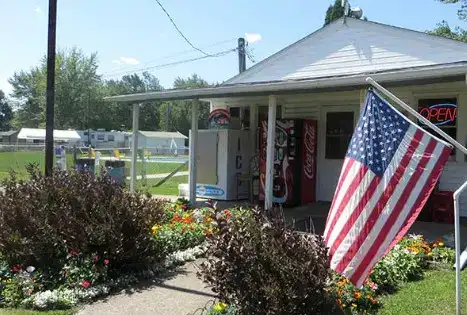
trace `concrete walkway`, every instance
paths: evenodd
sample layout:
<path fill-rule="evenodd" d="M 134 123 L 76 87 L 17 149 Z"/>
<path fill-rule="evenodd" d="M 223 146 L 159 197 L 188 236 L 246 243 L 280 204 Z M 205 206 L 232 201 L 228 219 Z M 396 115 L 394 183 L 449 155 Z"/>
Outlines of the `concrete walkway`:
<path fill-rule="evenodd" d="M 161 179 L 166 177 L 171 173 L 163 173 L 159 174 L 150 174 L 146 175 L 146 178 L 149 179 Z M 183 172 L 178 172 L 173 175 L 173 177 L 182 176 L 188 176 L 190 172 L 186 171 L 181 171 Z M 137 177 L 138 180 L 141 180 L 143 176 L 139 175 Z M 131 178 L 132 177 L 127 177 L 127 180 L 130 180 Z"/>
<path fill-rule="evenodd" d="M 197 267 L 202 261 L 197 259 L 197 261 L 188 263 L 177 269 L 172 278 L 156 283 L 143 284 L 132 293 L 121 293 L 111 296 L 106 299 L 89 305 L 86 305 L 76 314 L 81 315 L 93 315 L 97 314 L 104 315 L 122 314 L 135 315 L 151 315 L 155 314 L 160 315 L 182 315 L 193 314 L 196 310 L 196 315 L 201 315 L 201 311 L 196 309 L 203 308 L 207 305 L 212 305 L 214 298 L 213 292 L 205 287 L 204 283 L 196 277 Z"/>

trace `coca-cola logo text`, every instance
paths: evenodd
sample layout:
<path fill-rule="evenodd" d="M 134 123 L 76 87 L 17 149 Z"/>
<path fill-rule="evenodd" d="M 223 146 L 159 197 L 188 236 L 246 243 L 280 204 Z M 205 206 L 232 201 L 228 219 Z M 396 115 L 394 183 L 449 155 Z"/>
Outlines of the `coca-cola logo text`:
<path fill-rule="evenodd" d="M 310 180 L 314 179 L 315 154 L 316 132 L 314 126 L 305 123 L 304 130 L 304 141 L 303 141 L 305 149 L 304 154 L 304 172 L 306 177 Z"/>

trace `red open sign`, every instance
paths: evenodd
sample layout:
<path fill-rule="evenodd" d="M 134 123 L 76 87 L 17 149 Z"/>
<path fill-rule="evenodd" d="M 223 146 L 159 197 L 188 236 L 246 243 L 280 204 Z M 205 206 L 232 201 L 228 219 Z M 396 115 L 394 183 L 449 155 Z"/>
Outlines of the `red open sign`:
<path fill-rule="evenodd" d="M 425 100 L 424 104 L 420 104 L 419 108 L 419 112 L 423 117 L 427 119 L 435 125 L 441 126 L 439 125 L 455 126 L 456 119 L 457 115 L 457 109 L 456 100 L 455 99 L 451 100 L 437 100 L 439 101 L 445 101 L 443 102 L 435 104 L 428 104 L 433 102 L 436 100 Z M 423 99 L 419 102 L 422 103 Z"/>

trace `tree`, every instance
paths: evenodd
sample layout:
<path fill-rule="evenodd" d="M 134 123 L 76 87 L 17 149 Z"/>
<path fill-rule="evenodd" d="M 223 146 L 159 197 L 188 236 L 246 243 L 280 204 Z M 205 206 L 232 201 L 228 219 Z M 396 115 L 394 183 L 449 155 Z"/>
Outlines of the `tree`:
<path fill-rule="evenodd" d="M 325 22 L 324 25 L 327 25 L 334 21 L 339 19 L 344 16 L 344 8 L 342 5 L 342 0 L 335 0 L 334 5 L 330 5 L 327 10 L 325 18 Z"/>
<path fill-rule="evenodd" d="M 447 4 L 459 4 L 460 2 L 461 6 L 460 9 L 458 11 L 458 15 L 459 19 L 466 21 L 467 21 L 467 0 L 437 0 Z"/>
<path fill-rule="evenodd" d="M 174 101 L 162 104 L 160 108 L 161 125 L 162 129 L 169 131 L 178 131 L 187 136 L 191 127 L 192 100 L 185 100 L 181 101 Z M 198 88 L 211 86 L 207 82 L 194 73 L 193 75 L 185 79 L 179 77 L 174 80 L 174 88 L 179 89 Z M 200 105 L 198 109 L 198 123 L 201 129 L 203 128 L 209 114 L 209 104 L 205 102 L 200 102 Z"/>
<path fill-rule="evenodd" d="M 11 107 L 7 101 L 7 100 L 3 91 L 1 89 L 0 91 L 0 131 L 7 131 L 11 129 L 11 122 L 13 118 L 13 112 Z"/>
<path fill-rule="evenodd" d="M 465 42 L 467 42 L 467 31 L 458 27 L 453 30 L 451 29 L 446 21 L 443 21 L 437 25 L 438 27 L 432 31 L 428 31 L 429 34 L 434 35 L 440 36 Z"/>
<path fill-rule="evenodd" d="M 88 56 L 75 47 L 68 51 L 58 51 L 56 59 L 55 122 L 55 129 L 66 129 L 70 128 L 83 129 L 88 128 L 90 119 L 93 115 L 93 107 L 101 98 L 100 91 L 101 79 L 96 73 L 98 62 L 96 52 Z M 45 125 L 45 109 L 46 71 L 46 57 L 44 56 L 41 61 L 40 65 L 27 71 L 15 72 L 9 82 L 13 87 L 12 97 L 18 102 L 18 123 L 24 127 L 40 127 Z"/>
<path fill-rule="evenodd" d="M 119 80 L 110 80 L 105 83 L 106 95 L 119 95 L 158 91 L 164 90 L 160 84 L 158 79 L 153 75 L 147 72 L 143 72 L 141 76 L 137 74 L 125 75 Z M 112 117 L 113 121 L 111 123 L 112 127 L 108 129 L 131 129 L 132 123 L 132 105 L 126 104 L 110 103 L 111 109 L 108 110 L 108 117 Z M 160 102 L 152 101 L 147 101 L 141 106 L 140 113 L 139 129 L 144 130 L 159 130 L 159 112 Z"/>

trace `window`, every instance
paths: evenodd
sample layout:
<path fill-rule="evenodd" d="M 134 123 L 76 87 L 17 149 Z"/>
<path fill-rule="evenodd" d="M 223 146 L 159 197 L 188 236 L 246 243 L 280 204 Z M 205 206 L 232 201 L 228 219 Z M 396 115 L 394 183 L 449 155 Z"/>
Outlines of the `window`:
<path fill-rule="evenodd" d="M 107 139 L 110 143 L 111 142 L 115 141 L 115 139 L 114 135 L 108 135 Z"/>
<path fill-rule="evenodd" d="M 93 132 L 91 135 L 91 139 L 94 139 L 95 138 L 95 134 Z"/>
<path fill-rule="evenodd" d="M 97 136 L 97 140 L 100 141 L 104 141 L 105 137 L 105 135 L 103 134 L 98 134 Z"/>
<path fill-rule="evenodd" d="M 326 140 L 325 159 L 344 159 L 353 133 L 354 125 L 354 112 L 329 112 L 326 116 Z"/>
<path fill-rule="evenodd" d="M 439 99 L 420 99 L 418 106 L 418 111 L 421 115 L 427 119 L 453 138 L 456 139 L 457 133 L 457 98 L 441 98 Z M 417 121 L 420 126 L 439 138 L 445 139 L 433 130 L 421 122 Z M 455 155 L 455 150 L 453 149 L 450 155 Z"/>
<path fill-rule="evenodd" d="M 240 108 L 238 107 L 232 107 L 229 109 L 231 117 L 240 117 Z"/>

